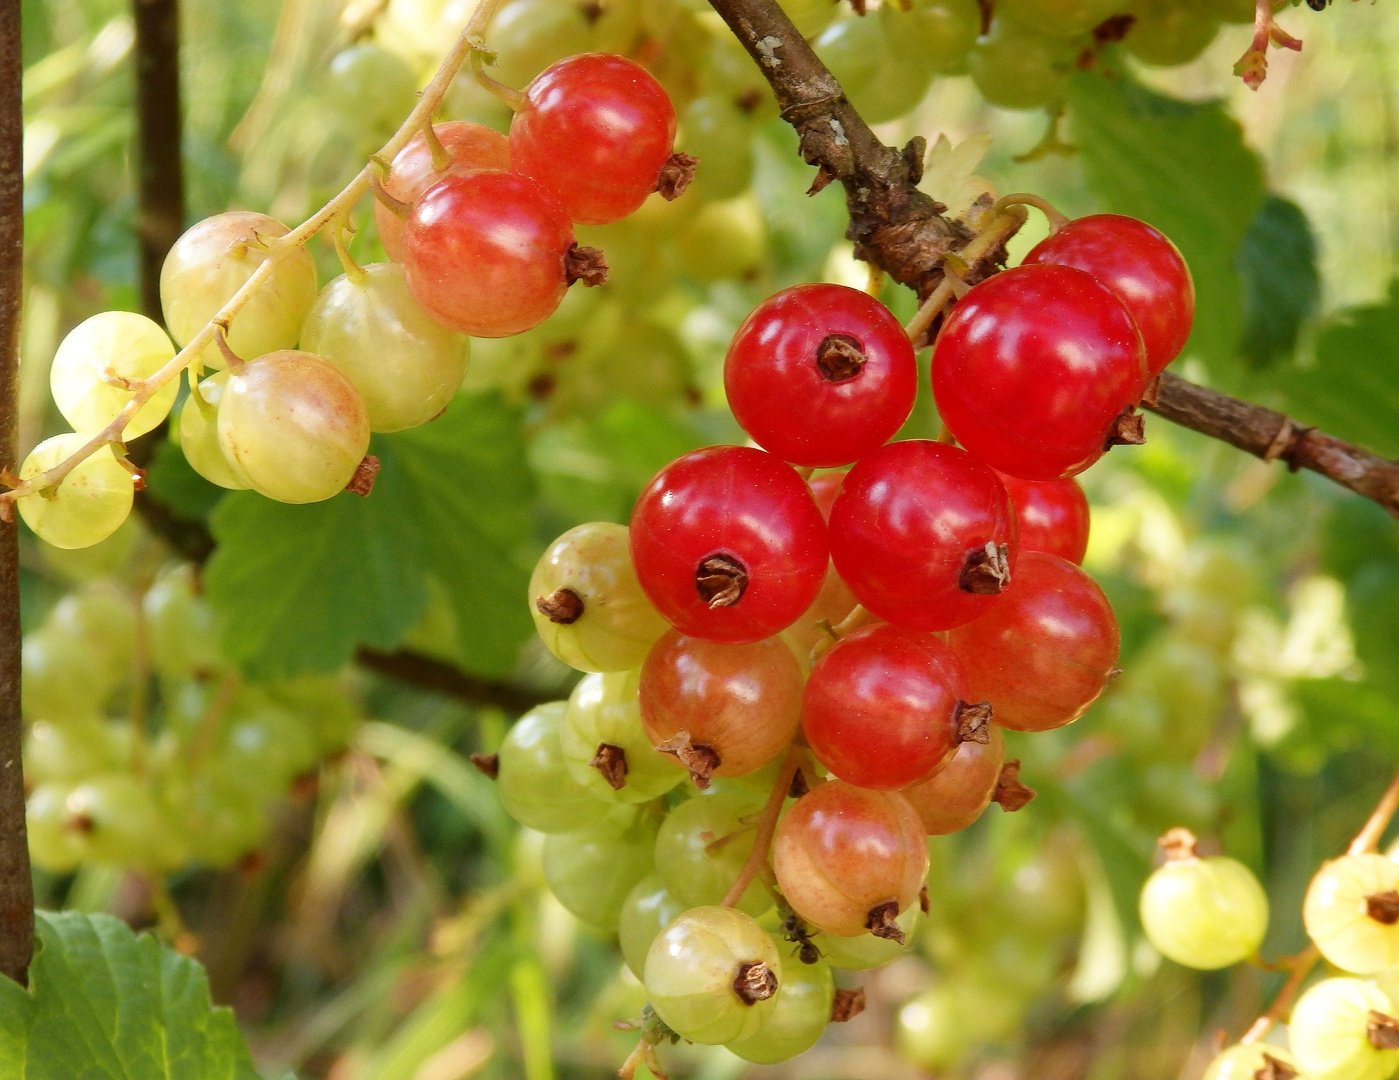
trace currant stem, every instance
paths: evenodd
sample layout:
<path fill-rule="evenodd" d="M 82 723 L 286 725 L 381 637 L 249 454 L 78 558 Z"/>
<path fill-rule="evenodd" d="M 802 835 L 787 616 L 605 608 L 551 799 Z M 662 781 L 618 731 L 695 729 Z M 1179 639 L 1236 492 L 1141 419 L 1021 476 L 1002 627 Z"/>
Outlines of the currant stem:
<path fill-rule="evenodd" d="M 1000 214 L 1013 205 L 1032 206 L 1040 210 L 1049 222 L 1051 235 L 1069 223 L 1070 219 L 1042 197 L 1031 193 L 1011 193 L 999 198 L 992 208 L 992 214 Z"/>
<path fill-rule="evenodd" d="M 966 265 L 972 266 L 1011 236 L 1023 225 L 1028 215 L 1019 205 L 1011 205 L 999 213 L 994 214 L 984 229 L 957 254 Z M 920 342 L 933 321 L 954 298 L 956 287 L 951 277 L 945 274 L 942 281 L 927 298 L 904 329 L 916 348 L 921 347 Z"/>
<path fill-rule="evenodd" d="M 1259 1016 L 1241 1038 L 1240 1043 L 1253 1043 L 1262 1040 L 1275 1024 L 1284 1018 L 1310 972 L 1320 958 L 1319 949 L 1313 944 L 1288 962 L 1291 972 L 1267 1010 Z"/>
<path fill-rule="evenodd" d="M 479 84 L 510 107 L 513 112 L 518 112 L 525 106 L 527 99 L 523 91 L 508 86 L 495 79 L 485 72 L 485 57 L 481 51 L 473 51 L 471 58 L 471 67 L 473 75 Z"/>
<path fill-rule="evenodd" d="M 451 157 L 436 134 L 434 125 L 431 121 L 423 126 L 424 139 L 430 151 L 433 170 L 440 173 L 446 171 L 451 165 Z"/>
<path fill-rule="evenodd" d="M 332 199 L 290 233 L 266 245 L 267 255 L 241 287 L 168 363 L 151 375 L 106 427 L 94 434 L 85 444 L 61 463 L 0 494 L 0 516 L 7 514 L 13 501 L 46 488 L 56 488 L 76 466 L 110 442 L 118 440 L 132 418 L 163 386 L 187 368 L 215 338 L 219 327 L 226 327 L 285 260 L 335 219 L 345 216 L 368 189 L 376 166 L 368 164 Z M 439 107 L 454 77 L 473 50 L 480 48 L 480 37 L 500 0 L 483 0 L 469 23 L 453 45 L 405 121 L 377 155 L 389 161 L 420 131 Z"/>
<path fill-rule="evenodd" d="M 1387 788 L 1366 822 L 1348 848 L 1347 854 L 1351 855 L 1375 853 L 1382 835 L 1399 808 L 1399 775 L 1396 775 Z"/>
<path fill-rule="evenodd" d="M 721 903 L 726 907 L 732 907 L 737 904 L 754 878 L 767 863 L 770 847 L 784 801 L 800 763 L 800 749 L 794 745 L 789 745 L 781 768 L 759 818 L 753 848 L 733 884 Z"/>
<path fill-rule="evenodd" d="M 337 256 L 347 279 L 356 284 L 363 284 L 368 277 L 367 272 L 351 257 L 345 237 L 345 233 L 354 231 L 347 216 L 334 223 L 331 227 L 332 239 Z M 430 130 L 430 126 L 426 130 Z"/>

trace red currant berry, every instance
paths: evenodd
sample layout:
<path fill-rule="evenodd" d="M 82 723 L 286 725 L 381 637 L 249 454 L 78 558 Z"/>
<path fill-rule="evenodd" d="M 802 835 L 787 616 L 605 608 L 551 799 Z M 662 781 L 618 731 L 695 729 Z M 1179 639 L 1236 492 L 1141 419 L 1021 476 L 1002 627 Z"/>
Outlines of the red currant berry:
<path fill-rule="evenodd" d="M 882 625 L 856 630 L 829 649 L 814 666 L 804 694 L 801 723 L 812 750 L 832 774 L 862 788 L 900 789 L 928 777 L 954 754 L 962 738 L 986 738 L 986 710 L 968 710 L 965 701 L 968 683 L 962 664 L 946 643 L 932 633 Z"/>
<path fill-rule="evenodd" d="M 708 641 L 727 643 L 754 642 L 776 634 L 796 620 L 815 600 L 827 568 L 828 548 L 825 525 L 807 485 L 791 467 L 764 451 L 745 447 L 715 446 L 685 454 L 664 468 L 638 498 L 631 520 L 630 544 L 638 580 L 655 607 L 682 633 Z"/>
<path fill-rule="evenodd" d="M 928 870 L 929 856 L 924 830 L 913 807 L 898 792 L 866 790 L 838 780 L 820 784 L 798 800 L 780 821 L 773 843 L 773 867 L 785 900 L 801 917 L 827 933 L 851 937 L 869 930 L 879 936 L 903 941 L 893 918 L 916 902 Z"/>
<path fill-rule="evenodd" d="M 1037 245 L 1023 260 L 1025 264 L 1054 264 L 1074 267 L 1090 273 L 1115 293 L 1135 319 L 1144 341 L 1149 376 L 1160 372 L 1182 351 L 1191 331 L 1196 301 L 1190 270 L 1175 245 L 1159 231 L 1137 218 L 1103 213 L 1074 220 Z"/>
<path fill-rule="evenodd" d="M 643 725 L 654 746 L 667 746 L 682 733 L 690 745 L 677 744 L 671 752 L 702 783 L 710 776 L 741 777 L 769 762 L 789 744 L 799 725 L 801 716 L 802 675 L 793 653 L 779 638 L 738 645 L 713 644 L 670 631 L 651 649 L 640 671 L 639 700 Z"/>
<path fill-rule="evenodd" d="M 854 610 L 858 602 L 833 565 L 828 559 L 826 574 L 817 597 L 801 617 L 781 634 L 800 658 L 807 658 L 818 641 L 830 641 L 827 626 L 839 625 Z M 824 519 L 829 519 L 829 511 L 846 473 L 841 471 L 825 473 L 810 478 L 808 482 L 814 499 Z"/>
<path fill-rule="evenodd" d="M 442 178 L 448 170 L 457 171 L 476 169 L 508 170 L 510 166 L 508 144 L 505 135 L 483 125 L 465 121 L 450 121 L 434 125 L 434 132 L 451 160 L 447 170 L 440 171 L 434 167 L 432 152 L 423 134 L 417 133 L 394 158 L 389 172 L 383 182 L 384 189 L 392 197 L 410 205 L 430 186 Z M 384 204 L 376 200 L 374 210 L 375 221 L 385 253 L 394 261 L 401 261 L 404 221 Z"/>
<path fill-rule="evenodd" d="M 1007 270 L 975 286 L 955 307 L 938 337 L 933 353 L 932 382 L 940 417 L 961 445 L 1000 471 L 1026 479 L 1045 480 L 1078 474 L 1101 456 L 1120 416 L 1140 400 L 1146 378 L 1145 353 L 1134 321 L 1119 299 L 1104 285 L 1085 272 L 1066 266 L 1034 265 Z"/>
<path fill-rule="evenodd" d="M 911 414 L 917 389 L 917 369 L 913 348 L 899 323 L 881 303 L 861 291 L 836 284 L 804 284 L 787 289 L 766 300 L 749 315 L 731 341 L 725 362 L 724 381 L 729 405 L 741 426 L 758 444 L 784 460 L 803 466 L 830 467 L 852 463 L 890 440 Z"/>
<path fill-rule="evenodd" d="M 532 179 L 512 172 L 481 170 L 449 175 L 425 191 L 414 204 L 406 223 L 403 239 L 403 262 L 407 284 L 415 299 L 437 322 L 474 337 L 502 337 L 517 334 L 538 324 L 556 309 L 569 285 L 565 260 L 574 242 L 573 229 L 560 204 Z"/>
<path fill-rule="evenodd" d="M 943 768 L 927 779 L 905 789 L 901 792 L 918 813 L 928 835 L 945 835 L 970 826 L 989 805 L 999 783 L 1005 754 L 1004 736 L 994 726 L 986 743 L 973 740 L 963 741 Z"/>
<path fill-rule="evenodd" d="M 1046 481 L 1027 481 L 1005 474 L 999 474 L 1015 509 L 1021 551 L 1041 551 L 1051 553 L 1076 564 L 1081 564 L 1087 546 L 1090 524 L 1090 509 L 1084 493 L 1076 480 L 1069 478 Z"/>
<path fill-rule="evenodd" d="M 664 89 L 644 68 L 619 55 L 588 53 L 565 58 L 547 68 L 526 87 L 526 103 L 513 117 L 508 141 L 513 168 L 538 180 L 559 198 L 573 221 L 583 224 L 601 224 L 616 221 L 635 211 L 654 188 L 662 168 L 670 156 L 676 132 L 676 113 Z"/>
<path fill-rule="evenodd" d="M 849 470 L 838 470 L 819 474 L 812 477 L 807 481 L 813 497 L 824 519 L 829 521 L 830 511 L 836 497 Z"/>
<path fill-rule="evenodd" d="M 894 624 L 920 630 L 942 630 L 971 621 L 990 608 L 1011 577 L 1018 548 L 1014 515 L 1009 498 L 996 472 L 957 447 L 924 440 L 889 443 L 857 463 L 845 478 L 830 514 L 831 553 L 837 570 L 860 602 L 877 617 Z"/>
<path fill-rule="evenodd" d="M 1100 694 L 1115 669 L 1120 643 L 1118 626 L 1109 602 L 1092 578 L 1075 565 L 1049 553 L 1026 551 L 1021 554 L 1013 584 L 984 616 L 949 633 L 948 642 L 966 667 L 972 699 L 991 701 L 995 724 L 1020 731 L 1041 731 L 1060 727 L 1080 717 Z"/>

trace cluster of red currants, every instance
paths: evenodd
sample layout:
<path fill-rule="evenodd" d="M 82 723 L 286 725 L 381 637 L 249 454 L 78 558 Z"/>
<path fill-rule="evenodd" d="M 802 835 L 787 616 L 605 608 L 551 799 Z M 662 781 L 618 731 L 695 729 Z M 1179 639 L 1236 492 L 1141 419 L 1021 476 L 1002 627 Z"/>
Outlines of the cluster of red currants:
<path fill-rule="evenodd" d="M 741 1010 L 782 991 L 770 954 L 712 913 L 721 900 L 759 917 L 776 899 L 781 929 L 807 965 L 829 952 L 838 966 L 851 938 L 901 945 L 918 911 L 930 860 L 925 838 L 969 826 L 993 799 L 1014 810 L 1032 795 L 1006 758 L 1002 730 L 1051 730 L 1081 717 L 1115 672 L 1120 634 L 1108 599 L 1079 565 L 1088 543 L 1089 507 L 1074 477 L 1118 441 L 1141 441 L 1136 410 L 1151 381 L 1184 346 L 1194 314 L 1190 273 L 1171 241 L 1140 221 L 1105 214 L 1065 224 L 1016 267 L 967 290 L 943 325 L 932 353 L 932 387 L 950 441 L 892 440 L 912 412 L 918 381 L 914 345 L 887 309 L 862 291 L 819 283 L 788 288 L 754 309 L 732 340 L 724 369 L 729 404 L 756 446 L 714 446 L 684 455 L 663 468 L 637 500 L 629 529 L 594 523 L 569 531 L 546 552 L 530 585 L 537 626 L 552 652 L 589 675 L 562 712 L 557 752 L 568 768 L 549 766 L 540 739 L 500 755 L 503 795 L 525 822 L 558 820 L 539 813 L 539 781 L 566 773 L 592 792 L 635 805 L 659 798 L 687 771 L 699 791 L 721 790 L 669 810 L 653 859 L 664 888 L 684 900 L 638 965 L 657 1014 L 676 1034 L 699 1041 L 739 1042 L 763 1026 Z M 712 966 L 715 935 L 732 946 L 735 976 L 706 1003 L 734 1020 L 711 1030 L 687 1011 L 683 972 Z M 736 808 L 755 779 L 769 792 L 765 810 Z"/>
<path fill-rule="evenodd" d="M 387 254 L 402 263 L 413 298 L 438 322 L 473 337 L 507 337 L 537 326 L 556 309 L 569 285 L 578 280 L 593 286 L 607 279 L 601 253 L 575 243 L 573 224 L 603 224 L 620 220 L 638 209 L 653 190 L 672 200 L 684 191 L 696 161 L 671 152 L 676 133 L 676 112 L 664 89 L 643 67 L 621 56 L 586 52 L 556 62 L 531 81 L 512 120 L 508 137 L 482 125 L 459 120 L 434 126 L 432 143 L 420 133 L 395 159 L 378 192 L 377 223 Z"/>

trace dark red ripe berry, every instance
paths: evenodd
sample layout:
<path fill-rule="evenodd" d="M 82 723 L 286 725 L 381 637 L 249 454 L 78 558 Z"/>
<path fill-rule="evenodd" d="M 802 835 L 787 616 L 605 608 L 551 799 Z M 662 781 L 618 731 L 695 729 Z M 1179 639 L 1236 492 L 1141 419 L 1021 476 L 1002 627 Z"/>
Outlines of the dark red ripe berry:
<path fill-rule="evenodd" d="M 686 454 L 664 468 L 638 498 L 630 524 L 631 553 L 640 584 L 656 608 L 684 635 L 720 643 L 747 643 L 773 636 L 796 620 L 815 599 L 827 570 L 828 548 L 825 524 L 806 484 L 790 466 L 759 449 L 717 445 Z"/>
<path fill-rule="evenodd" d="M 725 360 L 724 379 L 728 402 L 741 426 L 757 443 L 780 458 L 798 465 L 825 468 L 852 463 L 890 440 L 912 412 L 918 383 L 914 350 L 898 321 L 881 303 L 859 290 L 835 284 L 805 284 L 784 290 L 762 303 L 748 316 L 732 340 Z"/>
<path fill-rule="evenodd" d="M 1143 338 L 1149 375 L 1159 373 L 1180 353 L 1189 336 L 1194 317 L 1195 295 L 1189 268 L 1175 245 L 1158 230 L 1138 219 L 1120 215 L 1104 214 L 1075 219 L 1041 242 L 1023 260 L 1025 264 L 1055 264 L 1075 267 L 1091 274 L 1118 295 L 1135 320 Z"/>
<path fill-rule="evenodd" d="M 415 299 L 436 321 L 472 337 L 500 337 L 514 335 L 535 326 L 555 310 L 569 285 L 564 261 L 574 241 L 572 226 L 559 202 L 531 178 L 507 171 L 482 170 L 451 174 L 426 190 L 414 203 L 404 228 L 402 256 L 407 284 Z"/>
<path fill-rule="evenodd" d="M 968 682 L 962 665 L 950 648 L 933 633 L 880 625 L 855 631 L 830 648 L 814 666 L 803 697 L 803 728 L 814 754 L 835 776 L 865 789 L 895 789 L 911 785 L 929 776 L 954 754 L 960 740 L 958 730 Z"/>
<path fill-rule="evenodd" d="M 1018 548 L 1014 515 L 1009 498 L 996 472 L 957 447 L 924 440 L 891 442 L 858 462 L 846 476 L 830 513 L 831 554 L 838 571 L 862 605 L 875 615 L 893 624 L 921 630 L 943 630 L 971 621 L 989 609 L 1012 576 Z"/>
<path fill-rule="evenodd" d="M 1090 526 L 1090 507 L 1078 482 L 1071 478 L 1046 481 L 1026 481 L 1004 474 L 999 475 L 1009 494 L 1016 514 L 1021 551 L 1041 551 L 1056 555 L 1072 563 L 1081 564 L 1087 546 Z"/>
<path fill-rule="evenodd" d="M 526 104 L 514 115 L 508 136 L 512 168 L 538 180 L 560 199 L 574 223 L 601 224 L 619 220 L 636 210 L 654 188 L 663 165 L 671 154 L 676 131 L 675 110 L 664 89 L 644 68 L 621 56 L 590 52 L 565 58 L 545 69 L 526 87 Z"/>
<path fill-rule="evenodd" d="M 1041 731 L 1063 726 L 1082 715 L 1102 691 L 1115 668 L 1119 649 L 1119 631 L 1112 609 L 1097 583 L 1077 566 L 1049 553 L 1026 551 L 1021 554 L 1013 584 L 984 617 L 951 632 L 947 640 L 966 667 L 972 698 L 990 700 L 998 726 L 1024 731 Z"/>
<path fill-rule="evenodd" d="M 1007 270 L 975 286 L 956 306 L 939 335 L 932 359 L 932 382 L 940 417 L 960 444 L 998 470 L 1026 479 L 1048 480 L 1077 474 L 1101 457 L 1117 418 L 1140 400 L 1146 379 L 1145 352 L 1132 316 L 1112 292 L 1088 273 L 1066 266 L 1034 265 Z"/>

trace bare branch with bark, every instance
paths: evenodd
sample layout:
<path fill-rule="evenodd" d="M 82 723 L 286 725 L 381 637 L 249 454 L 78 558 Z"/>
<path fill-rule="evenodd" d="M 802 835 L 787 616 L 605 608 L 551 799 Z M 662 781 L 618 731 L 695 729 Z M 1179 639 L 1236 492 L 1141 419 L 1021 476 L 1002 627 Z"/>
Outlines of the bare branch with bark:
<path fill-rule="evenodd" d="M 19 598 L 18 523 L 14 514 L 7 521 L 0 515 L 0 973 L 22 984 L 26 979 L 34 941 L 33 898 L 25 817 L 25 800 L 21 755 L 21 640 Z M 0 0 L 0 467 L 18 470 L 19 350 L 22 303 L 23 241 L 21 0 Z"/>
<path fill-rule="evenodd" d="M 914 139 L 902 150 L 883 144 L 844 96 L 842 88 L 774 0 L 709 0 L 748 51 L 775 92 L 783 116 L 799 134 L 802 158 L 819 169 L 812 191 L 838 179 L 845 188 L 850 224 L 847 235 L 856 245 L 856 254 L 926 299 L 942 281 L 945 255 L 962 250 L 973 238 L 965 224 L 943 217 L 944 206 L 916 188 L 922 173 L 923 139 Z M 1198 385 L 1169 373 L 1162 380 L 1156 400 L 1143 403 L 1160 416 L 1264 458 L 1311 470 L 1373 501 L 1399 517 L 1399 464 L 1318 430 L 1300 425 L 1281 413 Z M 1003 255 L 1003 245 L 997 251 L 972 263 L 973 275 L 961 275 L 970 285 L 995 271 L 995 255 Z"/>

